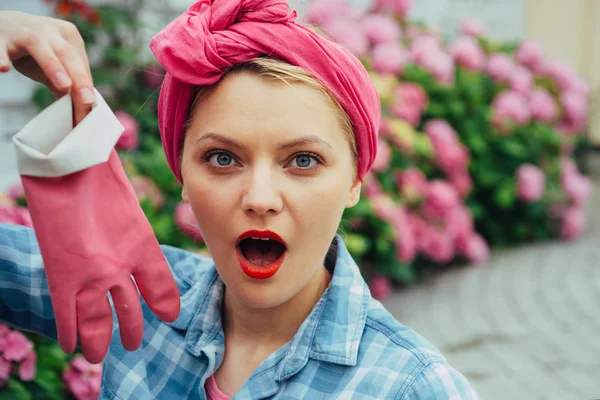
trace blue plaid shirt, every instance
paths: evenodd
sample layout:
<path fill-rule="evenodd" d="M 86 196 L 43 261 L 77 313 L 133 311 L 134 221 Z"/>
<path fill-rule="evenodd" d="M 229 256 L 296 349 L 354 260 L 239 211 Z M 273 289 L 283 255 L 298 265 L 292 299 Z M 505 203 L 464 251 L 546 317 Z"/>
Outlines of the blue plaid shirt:
<path fill-rule="evenodd" d="M 421 336 L 396 321 L 370 293 L 357 267 L 340 238 L 338 255 L 331 283 L 291 341 L 270 355 L 253 373 L 233 399 L 378 399 L 416 400 L 478 399 L 477 395 L 463 376 L 449 365 L 440 352 Z M 225 286 L 216 271 L 212 259 L 168 246 L 162 246 L 181 293 L 181 315 L 174 323 L 161 323 L 143 303 L 145 323 L 143 342 L 139 350 L 128 352 L 121 346 L 116 318 L 111 346 L 103 365 L 103 379 L 101 399 L 206 399 L 204 384 L 220 365 L 224 354 L 224 337 L 221 322 L 221 303 Z M 56 331 L 52 308 L 40 254 L 34 232 L 24 227 L 0 224 L 0 320 L 56 339 Z"/>

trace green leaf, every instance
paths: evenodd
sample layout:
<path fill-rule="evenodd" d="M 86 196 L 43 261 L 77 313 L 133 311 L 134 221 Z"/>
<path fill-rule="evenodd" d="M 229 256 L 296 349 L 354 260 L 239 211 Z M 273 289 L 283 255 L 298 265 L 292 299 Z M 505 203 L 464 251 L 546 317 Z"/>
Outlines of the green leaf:
<path fill-rule="evenodd" d="M 405 264 L 393 258 L 388 260 L 377 263 L 374 268 L 377 272 L 390 278 L 400 281 L 404 283 L 413 283 L 417 281 L 417 277 L 414 265 L 409 264 Z"/>
<path fill-rule="evenodd" d="M 368 251 L 370 247 L 369 242 L 363 235 L 354 233 L 347 233 L 344 238 L 344 242 L 352 256 L 357 258 L 362 256 Z"/>
<path fill-rule="evenodd" d="M 522 160 L 527 160 L 530 156 L 530 152 L 528 148 L 522 143 L 516 139 L 512 138 L 507 138 L 507 139 L 499 142 L 499 146 L 502 151 L 506 154 L 510 156 L 515 159 Z"/>
<path fill-rule="evenodd" d="M 0 400 L 31 400 L 31 396 L 24 385 L 19 381 L 15 379 L 9 379 L 8 386 L 0 391 Z"/>
<path fill-rule="evenodd" d="M 389 240 L 380 238 L 376 238 L 375 241 L 375 249 L 378 255 L 385 255 L 391 252 L 393 248 L 394 244 Z"/>
<path fill-rule="evenodd" d="M 494 196 L 495 201 L 498 206 L 503 209 L 507 209 L 511 207 L 515 203 L 516 197 L 516 181 L 514 177 L 509 178 L 504 180 L 495 191 Z"/>

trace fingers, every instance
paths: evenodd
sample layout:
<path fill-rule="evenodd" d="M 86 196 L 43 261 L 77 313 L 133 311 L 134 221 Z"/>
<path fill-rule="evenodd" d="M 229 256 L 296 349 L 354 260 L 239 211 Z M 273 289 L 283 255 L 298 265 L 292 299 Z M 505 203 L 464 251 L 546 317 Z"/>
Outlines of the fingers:
<path fill-rule="evenodd" d="M 72 81 L 71 94 L 73 101 L 74 114 L 75 124 L 79 123 L 89 112 L 95 100 L 93 89 L 93 85 L 89 71 L 85 64 L 85 61 L 74 46 L 61 37 L 51 41 L 54 47 L 54 51 L 62 63 Z"/>
<path fill-rule="evenodd" d="M 39 67 L 45 76 L 47 82 L 43 82 L 43 76 L 30 76 L 36 78 L 45 84 L 48 83 L 56 89 L 67 91 L 73 83 L 66 69 L 54 50 L 49 44 L 47 39 L 40 36 L 34 33 L 26 33 L 21 36 L 15 45 L 23 49 Z"/>
<path fill-rule="evenodd" d="M 16 57 L 12 62 L 19 71 L 27 76 L 44 84 L 58 97 L 70 92 L 73 100 L 74 116 L 75 123 L 80 122 L 89 112 L 95 100 L 92 78 L 84 43 L 76 27 L 70 23 L 43 17 L 40 21 L 40 29 L 36 30 L 29 27 L 19 30 L 12 36 L 11 41 L 4 46 L 0 46 L 0 55 L 3 47 L 9 58 Z"/>
<path fill-rule="evenodd" d="M 134 282 L 129 278 L 129 283 L 125 282 L 124 285 L 113 288 L 110 292 L 113 301 L 113 305 L 117 314 L 119 323 L 120 333 L 122 344 L 125 349 L 131 351 L 136 350 L 141 345 L 143 334 L 143 318 L 139 295 Z"/>
<path fill-rule="evenodd" d="M 59 343 L 62 349 L 66 353 L 71 353 L 75 351 L 77 344 L 77 329 L 76 308 L 74 299 L 61 298 L 60 301 L 55 303 L 54 299 L 52 299 L 58 338 Z"/>
<path fill-rule="evenodd" d="M 83 290 L 76 295 L 77 326 L 83 355 L 90 363 L 95 364 L 100 363 L 104 358 L 108 350 L 112 336 L 112 310 L 106 293 L 100 293 L 94 290 Z"/>
<path fill-rule="evenodd" d="M 12 65 L 10 58 L 8 54 L 8 51 L 4 42 L 0 40 L 0 73 L 4 73 L 9 71 Z"/>
<path fill-rule="evenodd" d="M 73 81 L 72 93 L 74 105 L 74 121 L 76 125 L 88 114 L 95 100 L 92 77 L 87 54 L 84 42 L 77 28 L 71 23 L 64 21 L 60 21 L 58 27 L 62 36 L 53 42 L 56 43 L 55 50 L 60 56 L 59 49 L 62 47 L 69 54 L 73 61 L 71 64 L 72 68 L 68 67 L 65 61 L 61 58 Z"/>
<path fill-rule="evenodd" d="M 180 297 L 178 289 L 170 269 L 160 249 L 157 245 L 157 250 L 144 252 L 145 259 L 140 262 L 140 266 L 134 274 L 134 277 L 141 294 L 151 310 L 157 317 L 166 322 L 173 322 L 179 316 L 180 310 Z"/>

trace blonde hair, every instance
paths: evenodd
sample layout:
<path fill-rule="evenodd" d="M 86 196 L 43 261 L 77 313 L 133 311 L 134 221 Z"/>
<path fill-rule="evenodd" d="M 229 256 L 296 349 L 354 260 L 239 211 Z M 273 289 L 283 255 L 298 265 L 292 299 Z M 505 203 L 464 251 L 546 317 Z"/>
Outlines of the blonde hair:
<path fill-rule="evenodd" d="M 271 81 L 280 81 L 289 85 L 297 83 L 302 83 L 314 89 L 322 94 L 336 113 L 338 120 L 348 142 L 356 166 L 358 159 L 356 141 L 351 119 L 341 105 L 327 88 L 307 71 L 300 67 L 292 65 L 285 61 L 267 57 L 259 57 L 243 63 L 237 64 L 225 70 L 221 80 L 228 75 L 233 73 L 248 72 L 253 73 L 264 79 Z M 184 134 L 182 138 L 180 157 L 183 152 L 183 142 L 185 139 L 185 134 L 189 128 L 192 122 L 193 113 L 200 100 L 217 86 L 218 82 L 212 85 L 198 87 L 197 91 L 188 113 L 188 119 L 184 127 Z"/>

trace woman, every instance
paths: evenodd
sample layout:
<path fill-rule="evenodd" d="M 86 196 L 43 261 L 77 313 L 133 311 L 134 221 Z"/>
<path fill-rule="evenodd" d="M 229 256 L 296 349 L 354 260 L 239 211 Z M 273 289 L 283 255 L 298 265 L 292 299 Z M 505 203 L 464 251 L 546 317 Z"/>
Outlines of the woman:
<path fill-rule="evenodd" d="M 362 179 L 374 159 L 379 112 L 376 95 L 360 62 L 337 46 L 296 24 L 285 3 L 275 0 L 245 2 L 218 0 L 194 3 L 188 12 L 165 28 L 150 44 L 167 73 L 161 92 L 158 119 L 168 162 L 182 185 L 182 198 L 190 203 L 213 259 L 166 246 L 162 248 L 181 294 L 181 315 L 172 323 L 161 322 L 144 304 L 144 338 L 140 349 L 126 352 L 115 332 L 103 370 L 102 399 L 238 398 L 243 399 L 477 399 L 468 383 L 429 342 L 394 319 L 371 295 L 337 230 L 344 209 L 358 203 Z M 29 54 L 42 67 L 19 64 L 21 72 L 48 85 L 58 96 L 71 92 L 76 123 L 88 115 L 94 89 L 80 37 L 61 33 L 65 23 L 47 18 L 0 13 L 0 67 Z M 13 290 L 3 290 L 0 299 L 5 321 L 55 338 L 55 325 L 34 233 L 27 228 L 0 225 L 0 282 Z M 40 24 L 55 34 L 24 41 L 16 26 L 40 30 Z M 72 51 L 55 52 L 56 40 L 69 43 Z M 106 111 L 96 107 L 90 115 Z M 41 300 L 30 300 L 41 291 Z"/>

